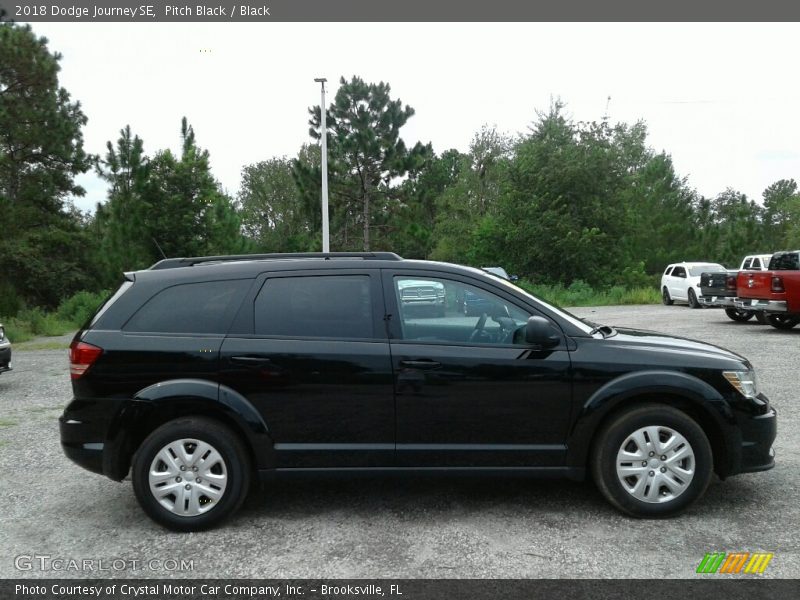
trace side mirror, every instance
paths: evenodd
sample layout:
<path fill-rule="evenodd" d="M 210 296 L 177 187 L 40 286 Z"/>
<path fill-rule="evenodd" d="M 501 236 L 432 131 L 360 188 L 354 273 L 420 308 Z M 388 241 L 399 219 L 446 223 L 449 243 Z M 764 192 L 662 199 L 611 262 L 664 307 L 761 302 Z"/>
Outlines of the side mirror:
<path fill-rule="evenodd" d="M 561 342 L 561 337 L 548 320 L 539 316 L 533 316 L 528 319 L 525 329 L 525 339 L 526 343 L 544 348 L 551 348 L 556 346 Z"/>
<path fill-rule="evenodd" d="M 519 277 L 516 275 L 510 275 L 509 278 L 510 281 L 514 282 L 519 280 Z"/>

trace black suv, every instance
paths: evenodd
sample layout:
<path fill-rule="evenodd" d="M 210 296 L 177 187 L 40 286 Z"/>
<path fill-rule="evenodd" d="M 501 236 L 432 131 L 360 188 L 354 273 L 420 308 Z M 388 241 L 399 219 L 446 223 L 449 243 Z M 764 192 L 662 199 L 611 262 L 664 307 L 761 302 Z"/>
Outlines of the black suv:
<path fill-rule="evenodd" d="M 685 508 L 703 494 L 714 471 L 721 477 L 773 467 L 777 415 L 757 386 L 752 366 L 744 357 L 709 344 L 647 332 L 599 326 L 584 321 L 478 269 L 433 262 L 405 260 L 390 252 L 209 257 L 163 260 L 147 270 L 126 274 L 124 283 L 73 339 L 70 356 L 74 398 L 60 419 L 62 446 L 68 457 L 88 469 L 120 481 L 131 471 L 134 491 L 145 512 L 156 521 L 175 530 L 196 530 L 214 525 L 240 507 L 253 478 L 301 472 L 501 472 L 582 479 L 589 473 L 607 499 L 620 510 L 635 516 L 664 516 Z M 445 290 L 445 313 L 409 311 L 400 293 L 407 281 Z M 482 313 L 468 317 L 456 301 L 468 294 L 481 300 Z"/>

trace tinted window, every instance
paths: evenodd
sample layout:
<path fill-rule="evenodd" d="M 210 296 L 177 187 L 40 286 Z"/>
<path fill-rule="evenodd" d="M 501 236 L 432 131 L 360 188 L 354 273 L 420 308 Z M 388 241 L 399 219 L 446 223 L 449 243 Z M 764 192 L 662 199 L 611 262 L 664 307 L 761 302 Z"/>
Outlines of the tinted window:
<path fill-rule="evenodd" d="M 753 259 L 747 258 L 749 259 L 746 259 L 742 266 L 742 270 L 749 270 L 753 265 Z"/>
<path fill-rule="evenodd" d="M 665 276 L 670 275 L 670 273 L 673 267 L 672 266 L 668 266 L 665 271 L 664 274 Z"/>
<path fill-rule="evenodd" d="M 686 276 L 686 272 L 684 267 L 679 266 L 674 268 L 672 275 L 676 277 L 680 277 L 685 278 Z"/>
<path fill-rule="evenodd" d="M 524 327 L 530 314 L 491 292 L 461 282 L 436 278 L 404 277 L 399 276 L 394 278 L 394 289 L 400 313 L 402 336 L 404 340 L 453 343 L 492 344 L 524 343 Z"/>
<path fill-rule="evenodd" d="M 287 277 L 267 279 L 255 302 L 255 334 L 300 337 L 347 338 L 374 338 L 370 278 L 364 275 Z"/>
<path fill-rule="evenodd" d="M 751 268 L 754 269 L 761 269 L 762 265 L 760 259 L 756 258 L 754 258 L 752 262 Z"/>
<path fill-rule="evenodd" d="M 177 285 L 164 289 L 153 297 L 139 309 L 123 328 L 125 331 L 138 332 L 217 334 L 225 334 L 251 280 L 226 280 L 220 281 Z"/>
<path fill-rule="evenodd" d="M 784 254 L 777 254 L 772 257 L 769 264 L 769 270 L 800 270 L 800 253 L 786 253 Z"/>

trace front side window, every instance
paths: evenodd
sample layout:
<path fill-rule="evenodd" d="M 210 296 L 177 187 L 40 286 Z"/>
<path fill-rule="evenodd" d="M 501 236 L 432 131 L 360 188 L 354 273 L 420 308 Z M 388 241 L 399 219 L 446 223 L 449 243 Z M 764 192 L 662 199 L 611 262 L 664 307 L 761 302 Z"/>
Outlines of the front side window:
<path fill-rule="evenodd" d="M 267 280 L 256 298 L 254 308 L 254 328 L 257 335 L 273 336 L 370 339 L 374 337 L 370 278 L 366 275 L 323 275 L 317 276 L 278 277 Z"/>
<path fill-rule="evenodd" d="M 524 344 L 524 328 L 531 314 L 491 292 L 460 282 L 446 279 L 396 276 L 394 280 L 394 290 L 399 312 L 403 340 L 451 343 L 490 344 Z"/>
<path fill-rule="evenodd" d="M 234 313 L 241 303 L 244 294 L 253 280 L 247 280 L 231 280 L 174 285 L 161 291 L 144 304 L 123 327 L 123 331 L 136 332 L 195 334 L 226 334 Z"/>

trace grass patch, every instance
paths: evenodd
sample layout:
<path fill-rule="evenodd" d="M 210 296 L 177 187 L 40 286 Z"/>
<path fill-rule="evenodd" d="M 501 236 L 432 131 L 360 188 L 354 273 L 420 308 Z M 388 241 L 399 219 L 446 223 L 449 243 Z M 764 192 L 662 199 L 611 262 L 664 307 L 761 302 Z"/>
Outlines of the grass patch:
<path fill-rule="evenodd" d="M 0 427 L 9 427 L 17 425 L 16 421 L 11 420 L 7 419 L 0 419 Z"/>
<path fill-rule="evenodd" d="M 618 286 L 598 290 L 579 280 L 566 287 L 560 284 L 555 285 L 535 284 L 529 281 L 523 280 L 517 284 L 527 291 L 547 301 L 562 307 L 572 307 L 647 304 L 657 304 L 662 300 L 658 288 L 645 287 L 629 288 Z"/>
<path fill-rule="evenodd" d="M 27 351 L 50 350 L 65 350 L 69 348 L 69 343 L 54 341 L 50 342 L 44 341 L 46 342 L 25 342 L 15 346 L 13 351 Z"/>
<path fill-rule="evenodd" d="M 19 311 L 15 316 L 7 318 L 0 318 L 0 322 L 4 325 L 7 337 L 15 344 L 25 342 L 40 336 L 48 337 L 59 336 L 72 332 L 80 328 L 91 316 L 108 296 L 107 292 L 92 293 L 88 292 L 80 292 L 64 300 L 54 312 L 46 312 L 40 308 L 24 309 Z M 37 347 L 19 348 L 28 350 L 41 349 L 62 349 L 68 346 L 60 344 L 52 347 Z"/>

